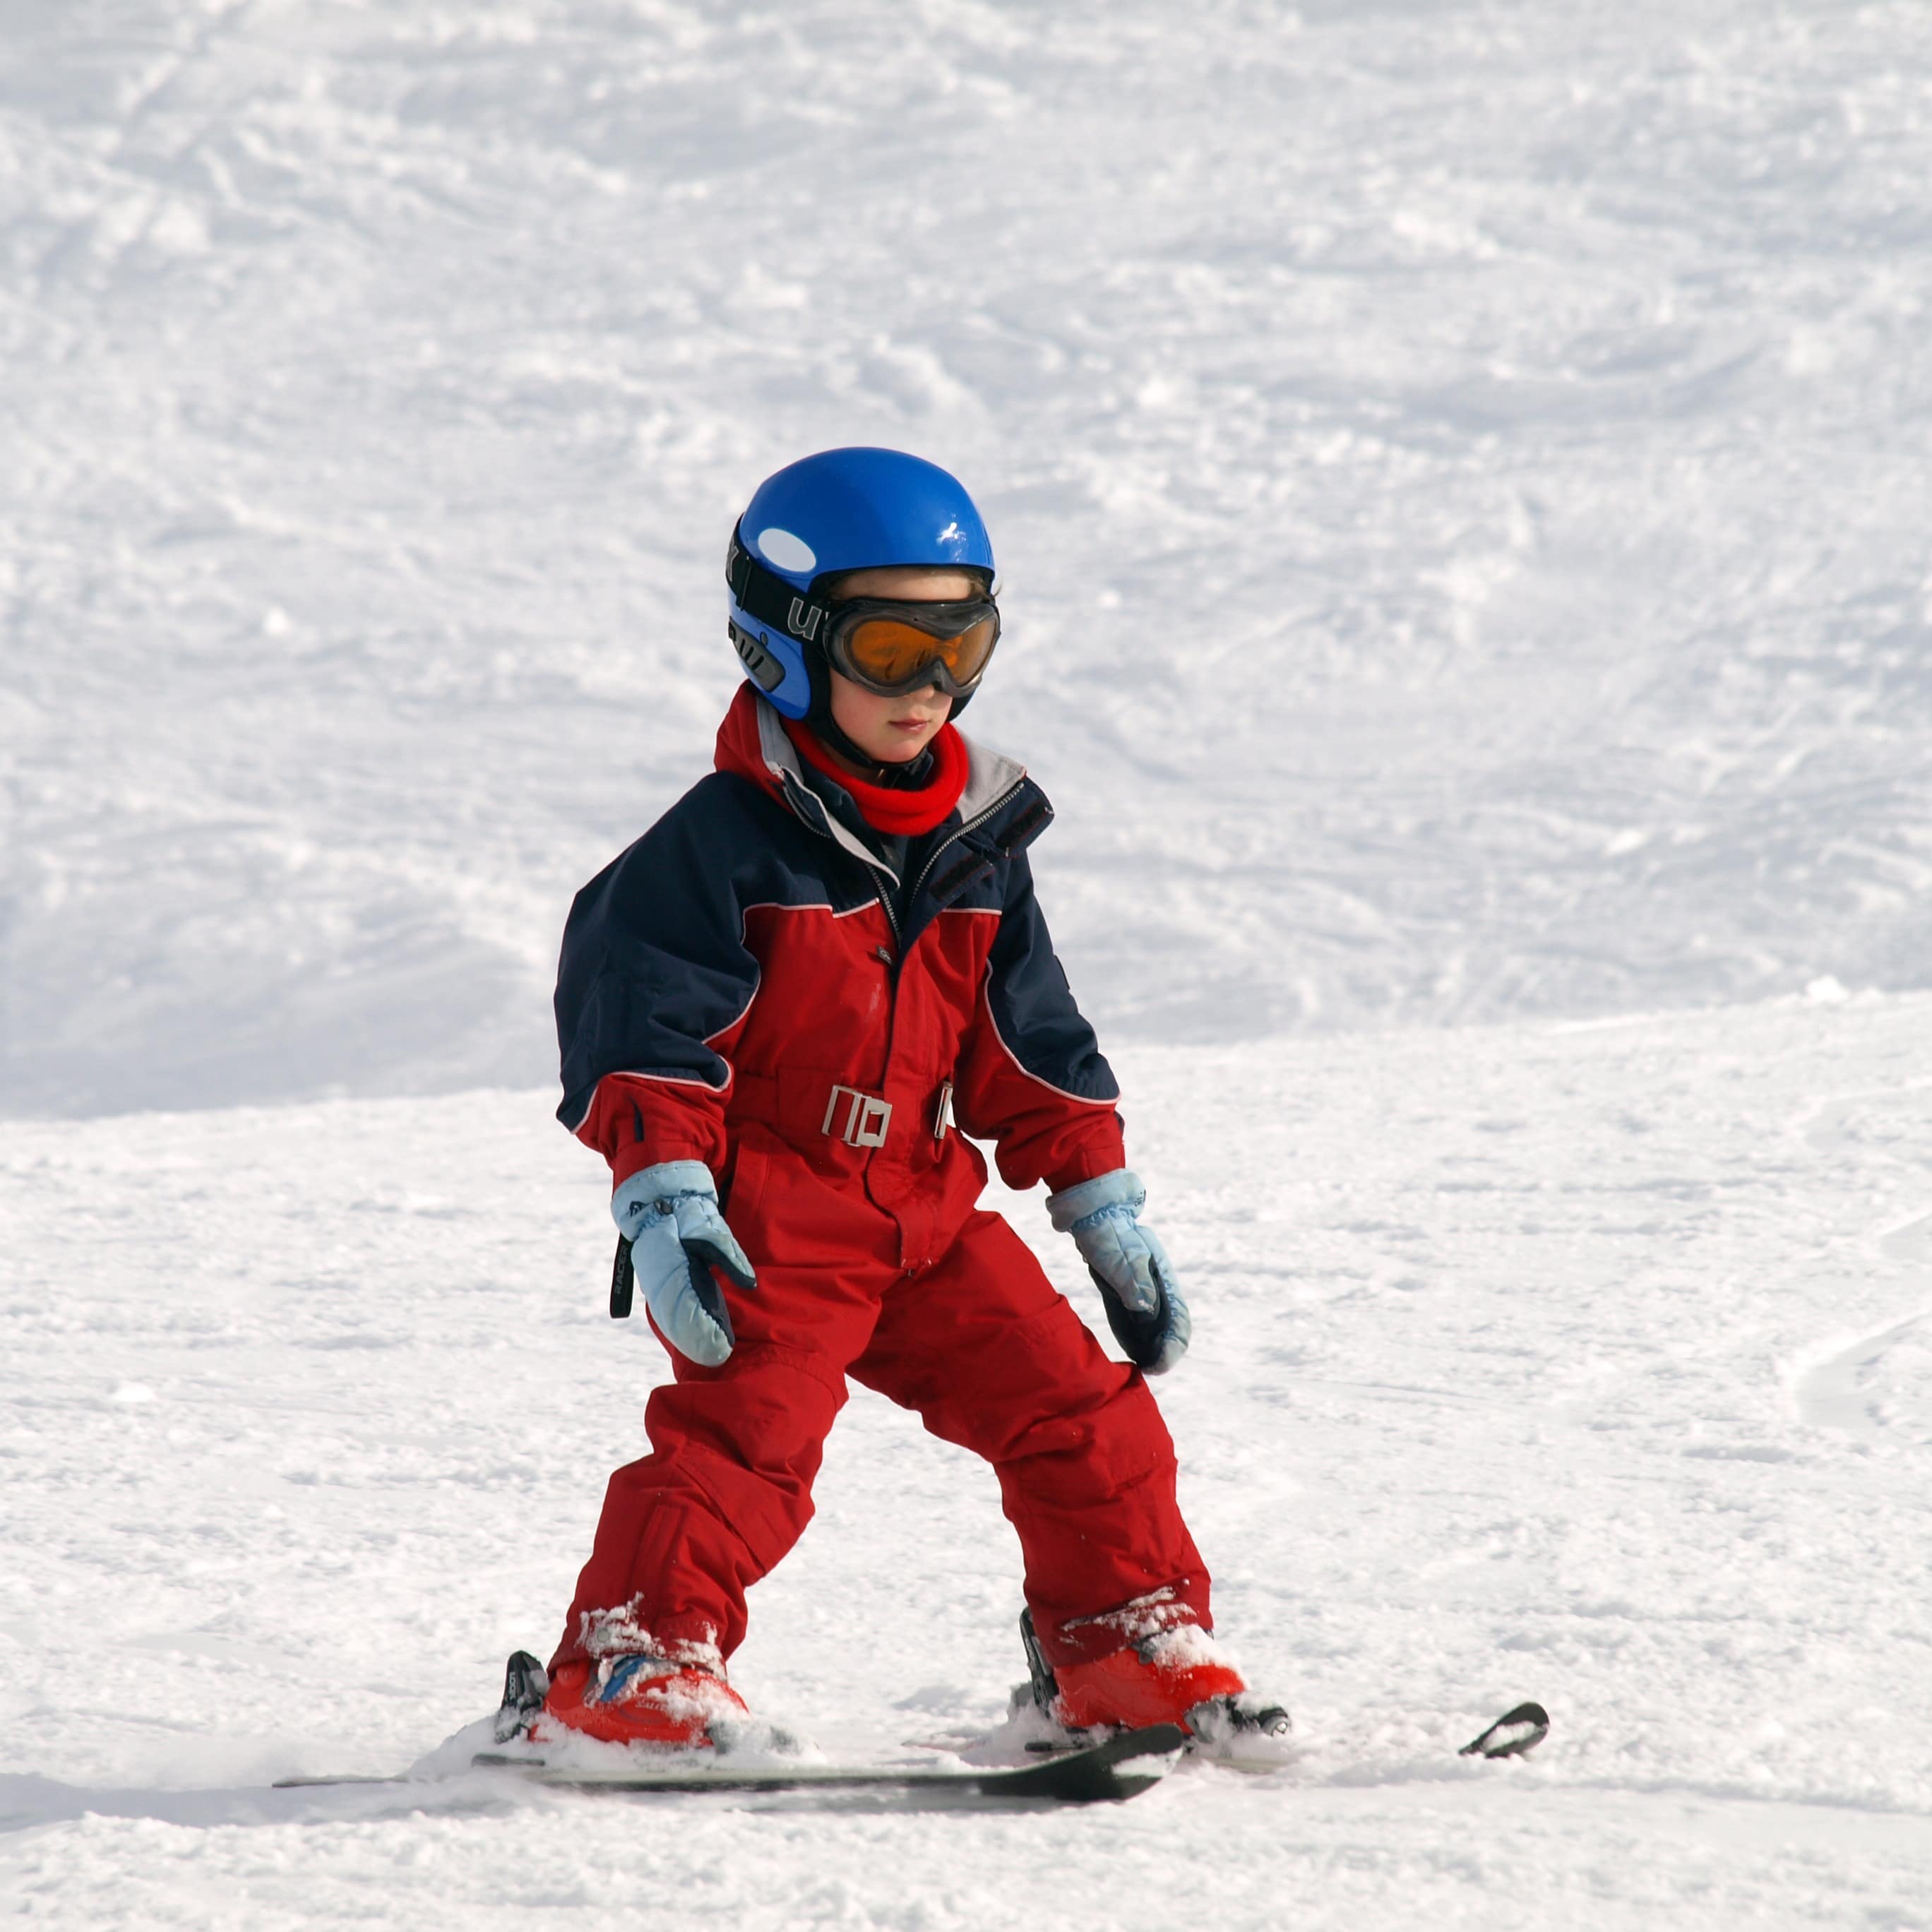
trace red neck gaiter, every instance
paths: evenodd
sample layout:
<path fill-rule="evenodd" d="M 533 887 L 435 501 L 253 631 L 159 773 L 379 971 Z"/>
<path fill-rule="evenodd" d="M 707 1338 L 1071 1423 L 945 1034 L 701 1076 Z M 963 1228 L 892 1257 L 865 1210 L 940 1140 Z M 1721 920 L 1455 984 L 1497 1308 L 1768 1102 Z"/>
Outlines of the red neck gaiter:
<path fill-rule="evenodd" d="M 850 794 L 866 822 L 875 830 L 893 836 L 917 836 L 936 829 L 955 808 L 964 792 L 968 774 L 968 758 L 964 742 L 950 722 L 942 726 L 929 745 L 934 768 L 926 785 L 916 790 L 904 790 L 873 784 L 841 769 L 804 723 L 784 718 L 783 728 L 802 758 L 817 770 L 833 779 Z"/>

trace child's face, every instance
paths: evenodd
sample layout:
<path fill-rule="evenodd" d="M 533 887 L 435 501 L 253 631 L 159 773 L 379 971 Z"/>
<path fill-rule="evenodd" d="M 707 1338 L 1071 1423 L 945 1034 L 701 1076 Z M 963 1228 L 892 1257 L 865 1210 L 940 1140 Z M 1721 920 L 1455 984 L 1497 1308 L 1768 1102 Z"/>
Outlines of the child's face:
<path fill-rule="evenodd" d="M 830 674 L 832 712 L 835 722 L 850 740 L 877 763 L 896 764 L 911 760 L 924 750 L 950 715 L 952 699 L 932 686 L 898 696 L 883 696 L 866 691 L 833 670 Z M 914 602 L 962 601 L 981 594 L 980 582 L 967 573 L 923 566 L 877 568 L 854 573 L 838 585 L 835 601 L 862 597 Z"/>

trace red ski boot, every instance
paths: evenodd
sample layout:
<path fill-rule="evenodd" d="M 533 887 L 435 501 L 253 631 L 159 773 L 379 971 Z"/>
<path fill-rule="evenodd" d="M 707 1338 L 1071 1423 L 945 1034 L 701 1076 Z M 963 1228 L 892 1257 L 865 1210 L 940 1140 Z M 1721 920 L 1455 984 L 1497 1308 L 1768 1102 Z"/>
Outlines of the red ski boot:
<path fill-rule="evenodd" d="M 1188 1718 L 1197 1708 L 1216 1699 L 1237 1697 L 1246 1689 L 1244 1679 L 1218 1654 L 1210 1640 L 1196 1626 L 1184 1624 L 1090 1661 L 1054 1666 L 1058 1690 L 1053 1714 L 1069 1729 L 1084 1730 L 1103 1726 L 1139 1728 L 1156 1724 L 1177 1724 L 1192 1730 Z"/>
<path fill-rule="evenodd" d="M 1099 1727 L 1142 1728 L 1156 1724 L 1177 1724 L 1196 1738 L 1197 1749 L 1234 1760 L 1252 1755 L 1258 1744 L 1266 1758 L 1283 1749 L 1292 1726 L 1286 1708 L 1256 1697 L 1205 1631 L 1193 1624 L 1172 1626 L 1097 1659 L 1052 1667 L 1048 1674 L 1028 1618 L 1022 1628 L 1035 1677 L 1035 1695 L 1062 1726 L 1077 1732 Z"/>
<path fill-rule="evenodd" d="M 632 1654 L 561 1664 L 550 1679 L 542 1708 L 527 1734 L 536 1742 L 551 1741 L 561 1732 L 576 1732 L 612 1743 L 709 1748 L 718 1742 L 712 1726 L 748 1718 L 749 1711 L 718 1671 L 646 1654 Z"/>

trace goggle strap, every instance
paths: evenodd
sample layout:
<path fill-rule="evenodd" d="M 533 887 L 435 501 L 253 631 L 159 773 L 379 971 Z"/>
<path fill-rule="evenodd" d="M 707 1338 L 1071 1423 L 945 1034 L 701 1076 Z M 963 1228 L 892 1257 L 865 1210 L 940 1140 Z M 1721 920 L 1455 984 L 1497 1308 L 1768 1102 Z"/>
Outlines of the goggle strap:
<path fill-rule="evenodd" d="M 735 527 L 728 553 L 726 578 L 734 599 L 748 615 L 808 644 L 821 637 L 829 625 L 830 613 L 828 607 L 804 596 L 761 564 L 743 545 L 740 530 Z"/>

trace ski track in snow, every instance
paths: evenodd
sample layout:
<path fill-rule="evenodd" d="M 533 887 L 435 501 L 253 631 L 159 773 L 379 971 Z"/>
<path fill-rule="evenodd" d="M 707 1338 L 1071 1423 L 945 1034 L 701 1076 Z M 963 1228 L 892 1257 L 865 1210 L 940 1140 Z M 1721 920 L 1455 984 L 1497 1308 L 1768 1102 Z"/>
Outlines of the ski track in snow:
<path fill-rule="evenodd" d="M 20 1676 L 0 1798 L 0 1900 L 47 1924 L 984 1927 L 1831 1925 L 1932 1929 L 1932 1750 L 1924 1501 L 1932 1446 L 1932 70 L 1909 1 L 1543 5 L 1462 0 L 830 3 L 743 13 L 698 1 L 0 0 L 0 1624 Z M 598 1166 L 550 1124 L 549 975 L 568 896 L 699 773 L 733 682 L 718 582 L 724 534 L 758 478 L 803 449 L 863 440 L 914 447 L 958 467 L 983 501 L 1004 565 L 1008 637 L 968 728 L 1028 759 L 1060 808 L 1038 862 L 1072 979 L 1124 1072 L 1133 1156 L 1198 1305 L 1194 1353 L 1162 1388 L 1226 1637 L 1298 1714 L 1299 1760 L 1269 1780 L 1190 1771 L 1123 1810 L 965 1820 L 704 1798 L 662 1809 L 482 1784 L 275 1794 L 276 1774 L 402 1766 L 492 1702 L 506 1650 L 546 1644 L 662 1358 L 600 1312 L 610 1234 Z M 861 1390 L 834 1434 L 812 1532 L 758 1594 L 737 1675 L 758 1708 L 852 1758 L 994 1721 L 1019 1666 L 1016 1553 L 983 1472 Z M 1556 1719 L 1536 1759 L 1471 1767 L 1453 1749 L 1521 1696 Z M 1072 1295 L 1089 1293 L 1036 1204 L 994 1190 Z"/>

